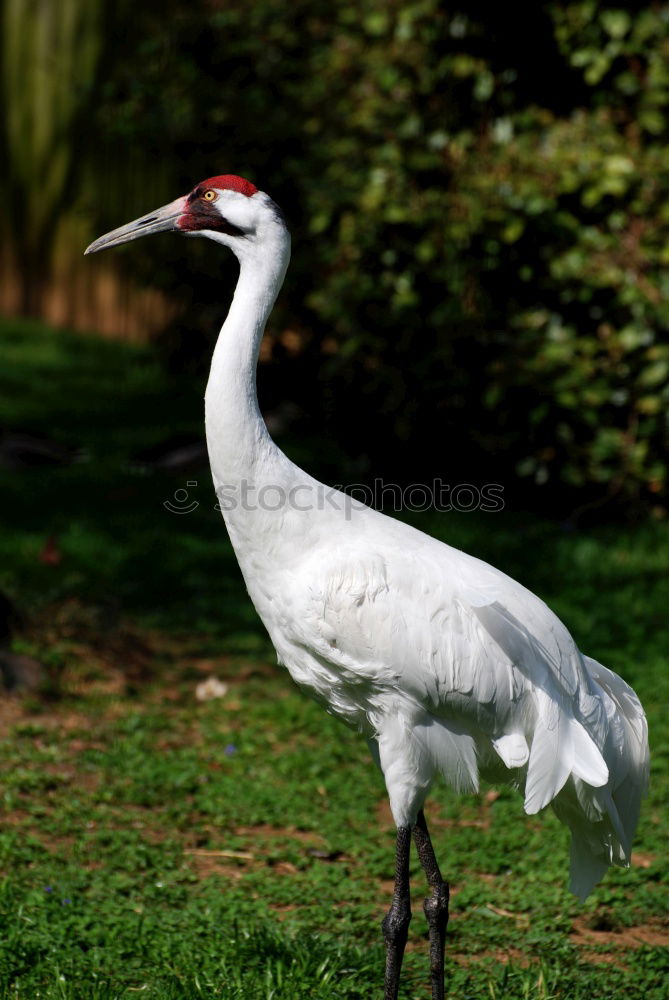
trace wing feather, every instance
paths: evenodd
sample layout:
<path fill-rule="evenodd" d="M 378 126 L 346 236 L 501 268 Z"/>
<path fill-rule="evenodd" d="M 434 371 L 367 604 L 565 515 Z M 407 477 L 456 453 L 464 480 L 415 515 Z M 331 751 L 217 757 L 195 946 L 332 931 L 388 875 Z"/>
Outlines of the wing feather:
<path fill-rule="evenodd" d="M 376 539 L 372 532 L 362 551 L 343 548 L 316 565 L 300 638 L 346 676 L 356 676 L 371 704 L 386 694 L 401 695 L 407 702 L 428 712 L 441 726 L 465 725 L 475 741 L 485 739 L 508 768 L 526 767 L 525 810 L 535 813 L 557 796 L 571 775 L 593 788 L 607 784 L 609 770 L 600 749 L 608 726 L 606 712 L 581 655 L 567 629 L 538 597 L 490 566 L 417 532 L 418 545 L 397 544 L 386 537 Z M 471 762 L 453 763 L 459 754 L 444 752 L 459 775 L 457 783 L 464 786 Z M 439 728 L 422 736 L 436 760 Z"/>

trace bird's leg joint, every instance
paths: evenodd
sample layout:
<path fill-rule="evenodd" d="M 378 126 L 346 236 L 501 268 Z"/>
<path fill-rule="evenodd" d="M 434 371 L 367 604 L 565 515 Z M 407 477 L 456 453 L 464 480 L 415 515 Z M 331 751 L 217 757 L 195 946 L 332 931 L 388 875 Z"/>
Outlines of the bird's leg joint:
<path fill-rule="evenodd" d="M 388 912 L 382 922 L 383 935 L 387 945 L 395 946 L 406 943 L 411 916 L 411 911 L 409 898 L 404 896 L 395 896 Z"/>
<path fill-rule="evenodd" d="M 448 883 L 443 881 L 433 886 L 432 895 L 426 898 L 424 902 L 424 912 L 430 929 L 434 929 L 441 935 L 443 935 L 447 927 L 449 916 L 449 900 L 450 896 Z"/>

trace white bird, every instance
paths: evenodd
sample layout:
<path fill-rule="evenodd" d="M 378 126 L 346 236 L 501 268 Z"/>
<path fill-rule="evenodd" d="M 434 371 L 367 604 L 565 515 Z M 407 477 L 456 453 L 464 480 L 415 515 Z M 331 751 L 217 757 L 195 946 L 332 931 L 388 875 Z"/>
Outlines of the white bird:
<path fill-rule="evenodd" d="M 264 328 L 288 266 L 291 240 L 282 214 L 270 197 L 242 178 L 224 174 L 201 182 L 186 196 L 93 242 L 86 254 L 164 230 L 203 236 L 234 251 L 241 268 L 232 304 L 215 347 L 205 399 L 207 442 L 215 490 L 251 598 L 292 678 L 328 710 L 367 737 L 372 755 L 383 773 L 397 832 L 395 887 L 391 907 L 382 925 L 386 944 L 385 1000 L 395 1000 L 410 917 L 409 853 L 412 834 L 432 892 L 424 904 L 429 927 L 433 1000 L 444 997 L 444 943 L 448 914 L 448 892 L 433 851 L 422 808 L 435 776 L 440 774 L 459 792 L 477 792 L 480 777 L 513 785 L 524 795 L 525 812 L 532 815 L 550 804 L 571 831 L 571 889 L 583 899 L 610 865 L 627 866 L 648 773 L 647 723 L 637 695 L 618 675 L 581 653 L 564 625 L 538 597 L 498 570 L 317 482 L 288 459 L 271 439 L 260 412 L 256 392 L 256 364 Z"/>

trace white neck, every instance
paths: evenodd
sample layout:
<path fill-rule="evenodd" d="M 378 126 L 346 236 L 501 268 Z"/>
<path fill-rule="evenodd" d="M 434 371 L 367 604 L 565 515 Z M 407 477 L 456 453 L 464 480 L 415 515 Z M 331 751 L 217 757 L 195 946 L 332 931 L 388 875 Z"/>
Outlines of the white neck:
<path fill-rule="evenodd" d="M 240 261 L 240 273 L 233 301 L 215 347 L 205 399 L 206 432 L 211 469 L 219 505 L 251 596 L 264 622 L 272 619 L 271 605 L 276 595 L 276 571 L 314 546 L 329 532 L 349 523 L 351 512 L 349 498 L 323 486 L 292 463 L 272 441 L 258 407 L 256 391 L 257 358 L 265 324 L 282 283 L 290 256 L 290 239 L 285 227 L 272 216 L 263 228 L 262 238 L 254 243 L 229 240 Z"/>
<path fill-rule="evenodd" d="M 220 332 L 214 352 L 205 398 L 205 417 L 208 448 L 215 488 L 238 486 L 242 479 L 253 480 L 260 474 L 270 475 L 269 464 L 287 461 L 271 439 L 259 410 L 256 391 L 256 370 L 258 354 L 266 322 L 283 281 L 290 257 L 290 237 L 283 226 L 277 223 L 264 233 L 264 239 L 255 245 L 234 247 L 240 262 L 240 273 L 231 307 Z"/>

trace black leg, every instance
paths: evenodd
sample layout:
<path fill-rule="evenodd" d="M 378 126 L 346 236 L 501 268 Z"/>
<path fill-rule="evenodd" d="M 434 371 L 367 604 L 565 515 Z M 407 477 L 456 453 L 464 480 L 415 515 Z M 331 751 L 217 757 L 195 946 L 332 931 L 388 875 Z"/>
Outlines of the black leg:
<path fill-rule="evenodd" d="M 432 893 L 424 902 L 424 911 L 429 925 L 430 955 L 432 995 L 433 1000 L 444 1000 L 444 954 L 446 930 L 449 914 L 449 889 L 442 877 L 434 852 L 423 811 L 418 813 L 413 833 L 420 861 Z"/>
<path fill-rule="evenodd" d="M 408 934 L 408 929 L 411 918 L 409 878 L 409 860 L 411 840 L 411 827 L 399 827 L 397 831 L 395 885 L 391 907 L 383 921 L 382 926 L 386 947 L 386 963 L 384 993 L 384 1000 L 397 1000 L 401 967 Z"/>

